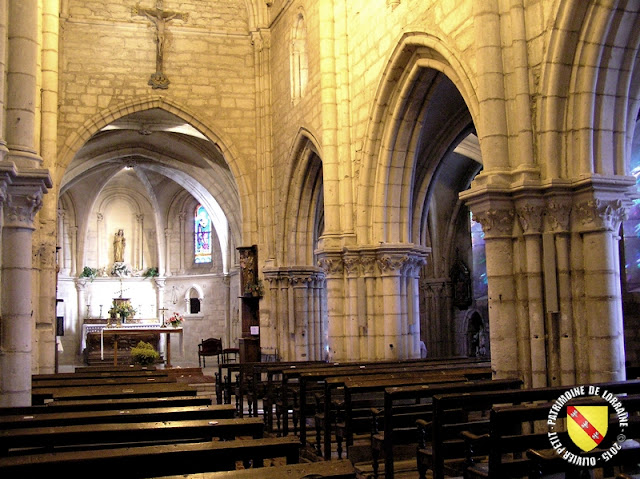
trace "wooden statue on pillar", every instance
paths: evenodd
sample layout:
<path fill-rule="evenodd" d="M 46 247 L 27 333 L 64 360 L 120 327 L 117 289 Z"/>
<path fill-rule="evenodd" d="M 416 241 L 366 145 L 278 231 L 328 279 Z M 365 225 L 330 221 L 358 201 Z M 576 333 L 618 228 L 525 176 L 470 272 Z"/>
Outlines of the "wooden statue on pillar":
<path fill-rule="evenodd" d="M 240 268 L 240 290 L 241 294 L 240 298 L 241 304 L 240 312 L 241 316 L 241 338 L 239 339 L 240 359 L 241 362 L 260 362 L 259 301 L 262 295 L 262 289 L 258 274 L 257 266 L 258 262 L 257 245 L 247 247 L 238 247 Z"/>

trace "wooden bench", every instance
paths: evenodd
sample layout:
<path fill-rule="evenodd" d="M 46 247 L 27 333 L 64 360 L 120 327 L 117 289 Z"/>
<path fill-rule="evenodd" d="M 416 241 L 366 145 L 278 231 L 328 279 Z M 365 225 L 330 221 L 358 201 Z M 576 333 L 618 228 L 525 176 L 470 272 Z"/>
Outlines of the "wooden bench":
<path fill-rule="evenodd" d="M 22 428 L 0 430 L 0 455 L 13 455 L 38 452 L 38 449 L 45 449 L 49 452 L 67 449 L 79 450 L 84 449 L 97 449 L 115 445 L 137 446 L 190 441 L 190 442 L 209 441 L 215 438 L 231 439 L 239 436 L 262 437 L 264 426 L 259 418 L 167 421 L 126 423 L 86 424 L 65 426 Z"/>
<path fill-rule="evenodd" d="M 169 370 L 154 369 L 150 370 L 144 369 L 128 369 L 115 371 L 111 371 L 98 369 L 96 370 L 90 370 L 82 372 L 55 373 L 49 374 L 40 374 L 32 375 L 32 382 L 35 383 L 42 380 L 83 379 L 100 378 L 125 377 L 164 377 L 169 376 Z"/>
<path fill-rule="evenodd" d="M 116 409 L 129 409 L 163 407 L 207 406 L 212 404 L 212 398 L 205 396 L 198 396 L 193 395 L 189 396 L 151 397 L 136 398 L 136 397 L 127 398 L 84 400 L 68 400 L 48 403 L 43 405 L 39 405 L 19 407 L 6 407 L 0 408 L 0 415 L 24 415 L 50 413 L 89 411 L 96 411 Z"/>
<path fill-rule="evenodd" d="M 32 381 L 32 391 L 38 394 L 40 390 L 55 388 L 96 386 L 105 385 L 149 384 L 152 383 L 173 383 L 177 382 L 176 377 L 172 377 L 168 375 L 162 376 L 135 376 L 113 377 L 89 378 L 75 378 L 53 379 L 43 379 Z"/>
<path fill-rule="evenodd" d="M 360 433 L 369 438 L 372 430 L 371 421 L 371 408 L 359 411 L 353 408 L 357 397 L 361 400 L 365 397 L 370 400 L 374 399 L 383 400 L 385 387 L 398 386 L 418 383 L 423 384 L 428 382 L 449 384 L 456 382 L 465 382 L 464 376 L 440 376 L 434 378 L 428 374 L 418 374 L 414 376 L 400 379 L 374 380 L 360 379 L 346 382 L 344 388 L 343 420 L 335 423 L 335 432 L 338 450 L 342 448 L 343 442 L 349 455 L 349 448 L 353 445 L 356 434 Z M 362 429 L 355 429 L 356 420 L 364 417 L 364 421 L 358 421 Z"/>
<path fill-rule="evenodd" d="M 235 408 L 230 405 L 207 405 L 203 406 L 183 406 L 148 408 L 80 411 L 66 412 L 55 412 L 47 411 L 48 408 L 44 407 L 45 411 L 28 414 L 16 414 L 0 416 L 0 429 L 11 429 L 15 428 L 65 426 L 87 424 L 144 422 L 213 419 L 229 419 L 235 417 Z"/>
<path fill-rule="evenodd" d="M 0 457 L 0 477 L 38 477 L 57 476 L 68 477 L 70 471 L 84 471 L 87 476 L 103 478 L 139 478 L 229 470 L 235 470 L 237 461 L 252 462 L 254 467 L 262 465 L 264 459 L 285 457 L 287 464 L 299 463 L 299 451 L 300 445 L 296 438 L 263 438 L 256 439 L 225 441 L 103 449 L 84 451 L 46 453 L 23 456 Z"/>
<path fill-rule="evenodd" d="M 384 392 L 384 408 L 380 411 L 373 411 L 378 415 L 383 414 L 383 423 L 382 430 L 374 430 L 371 437 L 372 463 L 375 477 L 378 473 L 378 461 L 381 456 L 385 458 L 385 471 L 386 477 L 392 478 L 394 474 L 394 447 L 409 446 L 413 458 L 419 442 L 415 424 L 419 420 L 430 420 L 435 413 L 433 409 L 433 396 L 449 393 L 462 393 L 474 391 L 494 391 L 519 389 L 523 382 L 518 379 L 506 379 L 494 380 L 488 379 L 442 384 L 422 384 L 407 386 L 398 386 L 386 388 Z M 406 406 L 407 402 L 412 402 L 416 406 Z M 465 421 L 468 414 L 464 414 Z M 457 419 L 461 416 L 456 414 Z"/>
<path fill-rule="evenodd" d="M 51 400 L 56 401 L 90 399 L 106 399 L 144 397 L 161 397 L 197 395 L 197 389 L 186 384 L 176 383 L 153 383 L 151 384 L 128 384 L 119 386 L 115 385 L 107 385 L 88 387 L 41 388 L 36 391 L 32 394 L 32 400 L 33 404 L 43 404 L 47 401 Z"/>
<path fill-rule="evenodd" d="M 429 424 L 428 430 L 419 435 L 427 434 L 430 440 L 417 449 L 417 464 L 420 477 L 424 479 L 428 470 L 432 470 L 434 479 L 443 479 L 445 475 L 445 461 L 461 463 L 466 459 L 464 440 L 460 437 L 453 439 L 447 438 L 447 428 L 453 426 L 447 423 L 445 411 L 460 409 L 465 411 L 471 415 L 488 417 L 488 413 L 495 404 L 511 404 L 518 405 L 526 402 L 554 400 L 570 388 L 566 386 L 553 386 L 555 387 L 514 390 L 505 390 L 442 394 L 434 394 L 433 399 L 433 423 Z M 640 381 L 629 381 L 625 382 L 613 382 L 596 384 L 615 393 L 624 393 L 626 388 L 630 393 L 640 392 Z M 484 452 L 479 445 L 469 444 L 470 448 L 476 446 L 476 453 Z"/>
<path fill-rule="evenodd" d="M 370 362 L 370 361 L 361 362 L 345 363 L 332 363 L 329 370 L 326 365 L 322 367 L 312 367 L 292 369 L 282 371 L 282 380 L 281 395 L 282 403 L 280 406 L 283 416 L 283 435 L 288 435 L 288 412 L 289 408 L 288 397 L 289 399 L 288 389 L 292 380 L 298 381 L 298 387 L 297 394 L 299 398 L 299 409 L 306 412 L 307 410 L 307 384 L 313 381 L 317 382 L 322 381 L 327 377 L 360 373 L 366 370 L 380 370 L 377 372 L 384 372 L 394 368 L 413 367 L 419 368 L 422 364 L 428 366 L 432 365 L 434 360 L 418 359 L 411 360 L 381 361 Z M 301 439 L 306 441 L 306 428 L 305 430 L 304 435 Z M 300 423 L 302 424 L 306 418 L 300 417 Z"/>
<path fill-rule="evenodd" d="M 358 378 L 376 380 L 399 378 L 403 376 L 408 377 L 420 372 L 429 373 L 448 374 L 455 369 L 468 377 L 477 377 L 490 376 L 490 371 L 485 360 L 481 362 L 473 360 L 467 362 L 457 361 L 451 363 L 444 360 L 435 360 L 428 363 L 421 362 L 417 364 L 406 366 L 402 365 L 398 366 L 394 365 L 383 368 L 360 369 L 350 376 L 325 376 L 324 381 L 325 385 L 322 398 L 324 406 L 324 410 L 317 410 L 315 415 L 316 427 L 316 442 L 322 432 L 324 436 L 324 457 L 327 461 L 330 457 L 331 437 L 331 429 L 336 409 L 344 404 L 344 396 L 334 401 L 335 396 L 334 392 L 344 391 L 344 382 L 357 380 Z M 382 395 L 378 394 L 376 399 L 369 399 L 359 405 L 353 405 L 354 410 L 363 408 L 368 409 L 372 407 L 381 408 L 384 404 Z M 370 424 L 369 411 L 365 411 L 367 418 L 365 423 Z M 304 437 L 301 429 L 301 441 L 304 445 Z M 308 373 L 303 373 L 302 377 L 308 377 Z M 304 422 L 305 418 L 303 416 L 300 422 Z M 318 441 L 316 449 L 320 449 Z M 318 429 L 320 425 L 323 431 Z M 319 402 L 317 408 L 321 407 Z M 368 400 L 369 405 L 365 406 Z"/>
<path fill-rule="evenodd" d="M 546 403 L 522 406 L 495 406 L 491 409 L 489 434 L 479 437 L 466 435 L 474 443 L 473 448 L 483 447 L 478 444 L 484 442 L 484 447 L 488 452 L 488 462 L 472 464 L 472 458 L 467 457 L 468 466 L 465 471 L 466 477 L 475 478 L 498 477 L 542 477 L 543 473 L 553 473 L 571 471 L 575 472 L 592 470 L 595 466 L 573 466 L 555 454 L 549 456 L 531 451 L 526 457 L 523 453 L 531 449 L 552 452 L 552 447 L 547 428 L 547 420 L 554 401 Z M 629 415 L 629 426 L 624 431 L 628 441 L 625 449 L 620 451 L 617 460 L 626 461 L 630 455 L 636 457 L 636 465 L 640 458 L 640 444 L 634 439 L 639 439 L 638 430 L 640 423 L 637 414 L 640 410 L 640 395 L 618 397 Z M 584 453 L 575 448 L 574 452 L 576 456 L 583 458 L 598 456 L 611 446 L 619 431 L 616 432 L 618 419 L 615 413 L 609 416 L 609 425 L 611 436 L 607 433 L 601 447 L 589 453 Z M 571 405 L 607 405 L 606 400 L 583 397 L 571 400 Z M 564 446 L 573 446 L 565 430 L 556 433 Z M 558 415 L 558 419 L 566 419 L 567 408 L 563 408 Z M 537 423 L 543 427 L 535 427 Z M 603 467 L 602 463 L 596 467 Z"/>
<path fill-rule="evenodd" d="M 338 461 L 325 461 L 278 466 L 260 468 L 259 475 L 260 479 L 309 479 L 313 478 L 334 479 L 356 479 L 356 473 L 353 464 L 347 460 L 342 460 Z M 217 472 L 192 475 L 169 476 L 163 479 L 255 479 L 257 474 L 256 469 L 246 469 L 233 471 Z"/>
<path fill-rule="evenodd" d="M 117 372 L 124 371 L 145 370 L 149 371 L 156 370 L 156 366 L 128 365 L 123 365 L 103 364 L 105 365 L 81 366 L 77 367 L 73 370 L 77 373 L 96 372 L 100 371 L 103 372 Z"/>

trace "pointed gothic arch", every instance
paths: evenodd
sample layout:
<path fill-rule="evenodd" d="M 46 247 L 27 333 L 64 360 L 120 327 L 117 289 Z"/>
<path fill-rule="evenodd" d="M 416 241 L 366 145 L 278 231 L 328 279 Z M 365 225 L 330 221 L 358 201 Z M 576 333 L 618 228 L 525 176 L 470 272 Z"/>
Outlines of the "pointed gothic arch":
<path fill-rule="evenodd" d="M 465 67 L 439 39 L 431 35 L 412 32 L 404 35 L 400 40 L 383 74 L 373 107 L 364 150 L 357 196 L 358 211 L 363 213 L 358 216 L 358 236 L 369 243 L 376 244 L 380 242 L 409 243 L 415 238 L 412 217 L 414 202 L 411 193 L 414 189 L 416 155 L 421 155 L 421 132 L 422 124 L 430 114 L 429 103 L 438 99 L 436 94 L 440 86 L 456 92 L 462 101 L 459 110 L 443 119 L 448 127 L 441 127 L 441 132 L 450 131 L 455 137 L 469 126 L 477 116 L 478 106 L 475 90 Z M 444 150 L 450 147 L 452 138 L 442 138 L 436 144 L 434 148 Z"/>

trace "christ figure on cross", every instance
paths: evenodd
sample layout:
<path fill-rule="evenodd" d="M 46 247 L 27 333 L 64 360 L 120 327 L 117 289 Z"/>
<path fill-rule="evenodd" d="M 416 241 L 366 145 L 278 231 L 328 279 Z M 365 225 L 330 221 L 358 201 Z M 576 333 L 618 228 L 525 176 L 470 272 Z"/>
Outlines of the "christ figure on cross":
<path fill-rule="evenodd" d="M 164 89 L 168 88 L 169 81 L 163 72 L 163 64 L 164 50 L 166 35 L 166 26 L 168 22 L 174 19 L 179 19 L 184 21 L 188 18 L 188 14 L 179 13 L 170 11 L 165 11 L 163 7 L 163 0 L 156 0 L 156 7 L 149 9 L 141 8 L 138 6 L 134 7 L 132 11 L 133 15 L 145 16 L 155 25 L 156 61 L 156 72 L 152 74 L 148 84 L 155 88 L 159 88 Z"/>

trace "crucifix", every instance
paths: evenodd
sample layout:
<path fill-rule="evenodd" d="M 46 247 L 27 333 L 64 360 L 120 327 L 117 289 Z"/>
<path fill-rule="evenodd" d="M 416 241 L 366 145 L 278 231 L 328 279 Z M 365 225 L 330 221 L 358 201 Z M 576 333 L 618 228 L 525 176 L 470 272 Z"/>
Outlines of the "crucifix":
<path fill-rule="evenodd" d="M 142 8 L 138 5 L 132 8 L 132 14 L 135 16 L 146 16 L 155 26 L 156 60 L 156 72 L 151 75 L 148 84 L 154 89 L 167 89 L 170 82 L 166 75 L 163 72 L 163 61 L 166 33 L 166 27 L 168 22 L 175 19 L 186 21 L 189 14 L 163 10 L 163 0 L 156 0 L 156 4 L 155 8 Z"/>
<path fill-rule="evenodd" d="M 169 309 L 162 307 L 164 308 L 159 308 L 159 311 L 162 311 L 162 327 L 166 327 L 165 320 L 165 312 Z"/>

